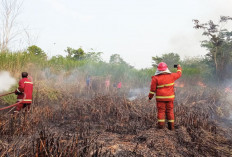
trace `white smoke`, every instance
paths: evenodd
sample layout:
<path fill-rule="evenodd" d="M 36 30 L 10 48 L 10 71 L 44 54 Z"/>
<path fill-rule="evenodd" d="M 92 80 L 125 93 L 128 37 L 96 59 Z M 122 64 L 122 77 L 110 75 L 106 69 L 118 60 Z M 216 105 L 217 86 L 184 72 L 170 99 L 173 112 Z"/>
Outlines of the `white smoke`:
<path fill-rule="evenodd" d="M 12 77 L 11 76 L 9 72 L 5 71 L 0 71 L 0 93 L 7 91 L 16 83 L 16 80 Z"/>
<path fill-rule="evenodd" d="M 131 101 L 135 100 L 135 99 L 144 97 L 148 95 L 149 89 L 148 87 L 146 87 L 142 88 L 130 89 L 129 93 L 128 94 L 128 99 Z"/>

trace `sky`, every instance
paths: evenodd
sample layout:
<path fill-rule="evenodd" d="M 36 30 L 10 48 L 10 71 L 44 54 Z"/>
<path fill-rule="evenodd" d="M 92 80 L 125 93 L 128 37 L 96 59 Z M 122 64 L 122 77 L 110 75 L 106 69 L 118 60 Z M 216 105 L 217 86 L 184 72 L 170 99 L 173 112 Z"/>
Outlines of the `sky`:
<path fill-rule="evenodd" d="M 202 56 L 206 53 L 205 49 L 200 47 L 200 41 L 205 40 L 202 36 L 202 31 L 193 29 L 193 19 L 198 19 L 203 22 L 207 22 L 211 19 L 218 22 L 221 15 L 232 16 L 232 0 L 140 0 L 24 0 L 17 23 L 25 29 L 29 36 L 25 36 L 21 43 L 34 44 L 42 48 L 50 56 L 61 55 L 66 56 L 64 50 L 68 47 L 77 48 L 82 47 L 86 52 L 90 51 L 103 52 L 102 58 L 107 62 L 111 55 L 117 53 L 127 62 L 138 69 L 151 67 L 152 63 L 152 56 L 160 55 L 171 52 L 178 53 L 183 58 L 197 56 Z"/>

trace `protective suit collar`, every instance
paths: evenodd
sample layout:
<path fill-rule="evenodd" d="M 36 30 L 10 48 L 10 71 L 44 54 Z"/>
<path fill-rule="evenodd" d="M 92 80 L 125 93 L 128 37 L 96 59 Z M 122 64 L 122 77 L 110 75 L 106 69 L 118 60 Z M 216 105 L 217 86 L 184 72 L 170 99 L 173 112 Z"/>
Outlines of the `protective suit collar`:
<path fill-rule="evenodd" d="M 169 73 L 170 74 L 171 73 L 169 69 L 168 69 L 164 71 L 159 71 L 157 68 L 157 72 L 156 70 L 155 75 L 157 75 L 165 73 Z"/>

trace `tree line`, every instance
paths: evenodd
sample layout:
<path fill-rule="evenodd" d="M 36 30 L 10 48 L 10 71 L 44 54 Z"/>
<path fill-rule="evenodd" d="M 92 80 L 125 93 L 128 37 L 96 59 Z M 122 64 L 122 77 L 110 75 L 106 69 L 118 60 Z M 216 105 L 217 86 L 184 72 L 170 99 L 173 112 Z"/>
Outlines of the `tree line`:
<path fill-rule="evenodd" d="M 201 23 L 199 20 L 193 20 L 195 29 L 199 30 L 203 30 L 202 36 L 206 36 L 207 40 L 201 41 L 201 46 L 207 50 L 207 54 L 203 57 L 196 57 L 181 59 L 178 53 L 175 52 L 167 53 L 157 56 L 153 56 L 151 66 L 156 67 L 158 63 L 162 61 L 166 62 L 171 70 L 174 64 L 182 64 L 184 71 L 183 78 L 195 78 L 207 81 L 215 81 L 219 83 L 228 79 L 231 79 L 232 75 L 232 31 L 226 29 L 227 24 L 232 20 L 232 17 L 226 16 L 221 16 L 219 22 L 210 21 Z M 84 51 L 81 47 L 77 49 L 68 47 L 64 50 L 66 52 L 66 56 L 54 56 L 49 60 L 46 53 L 40 47 L 33 45 L 28 47 L 25 51 L 18 52 L 23 60 L 26 58 L 30 58 L 33 63 L 52 67 L 58 70 L 62 69 L 67 70 L 83 67 L 88 67 L 93 75 L 113 75 L 119 79 L 128 78 L 135 80 L 140 80 L 140 82 L 145 82 L 149 81 L 151 76 L 155 73 L 156 68 L 136 69 L 128 63 L 118 54 L 111 55 L 109 62 L 103 61 L 101 55 L 102 57 L 103 52 L 94 52 L 93 50 L 89 52 Z M 2 65 L 4 64 L 4 59 L 7 58 L 7 54 L 2 53 L 11 53 L 8 47 L 9 42 L 15 37 L 12 34 L 13 27 L 20 8 L 17 0 L 10 2 L 2 0 L 3 12 L 2 16 L 5 17 L 2 21 L 3 25 L 2 33 L 0 33 L 0 48 L 1 56 L 3 62 Z M 99 70 L 92 70 L 98 67 Z M 8 59 L 16 57 L 16 55 L 13 57 L 9 57 Z"/>

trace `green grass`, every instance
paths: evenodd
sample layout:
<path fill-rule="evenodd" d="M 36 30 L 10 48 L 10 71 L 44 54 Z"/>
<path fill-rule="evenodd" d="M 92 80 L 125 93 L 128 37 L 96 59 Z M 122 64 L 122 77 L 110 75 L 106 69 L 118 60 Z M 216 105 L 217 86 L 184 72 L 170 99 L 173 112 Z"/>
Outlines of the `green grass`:
<path fill-rule="evenodd" d="M 44 69 L 49 68 L 52 73 L 57 74 L 65 70 L 66 74 L 70 74 L 75 70 L 79 71 L 84 78 L 86 75 L 95 76 L 99 76 L 104 77 L 111 76 L 112 82 L 122 81 L 127 84 L 133 86 L 147 86 L 147 83 L 150 82 L 151 78 L 154 74 L 157 68 L 150 68 L 138 70 L 125 64 L 112 64 L 105 62 L 101 61 L 95 62 L 97 61 L 83 60 L 76 60 L 68 58 L 61 56 L 55 56 L 50 59 L 46 59 L 46 57 L 42 57 L 38 55 L 30 54 L 23 52 L 11 53 L 10 51 L 5 53 L 0 53 L 0 70 L 5 70 L 11 72 L 14 77 L 20 77 L 20 72 L 28 70 L 32 72 L 34 76 L 39 76 Z M 201 60 L 197 59 L 189 59 L 182 62 L 183 66 L 183 78 L 192 78 L 196 77 L 197 78 L 201 77 L 203 78 L 209 75 L 209 69 L 207 72 L 207 67 L 202 68 L 201 64 Z M 175 73 L 176 69 L 169 69 Z M 39 71 L 36 74 L 35 71 Z M 34 67 L 34 69 L 31 68 Z"/>

